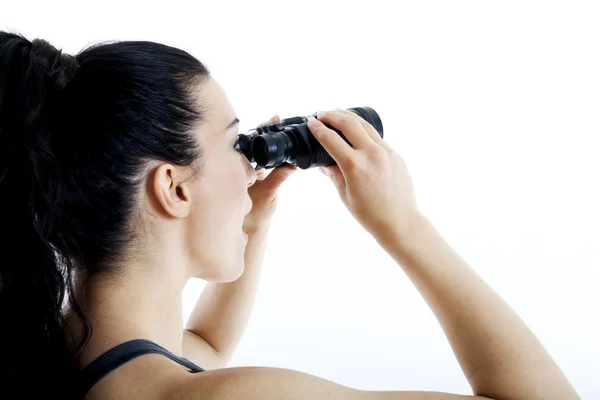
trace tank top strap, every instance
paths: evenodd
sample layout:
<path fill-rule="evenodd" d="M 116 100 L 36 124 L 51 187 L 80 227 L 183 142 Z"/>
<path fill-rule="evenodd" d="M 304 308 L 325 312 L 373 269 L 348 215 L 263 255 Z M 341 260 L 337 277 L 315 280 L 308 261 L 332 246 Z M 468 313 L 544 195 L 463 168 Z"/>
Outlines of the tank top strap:
<path fill-rule="evenodd" d="M 129 361 L 144 354 L 161 354 L 182 365 L 188 368 L 191 373 L 204 372 L 205 370 L 185 358 L 177 356 L 156 343 L 146 339 L 134 339 L 118 345 L 110 349 L 97 358 L 80 372 L 80 376 L 78 380 L 81 396 L 82 399 L 88 391 L 105 375 Z"/>

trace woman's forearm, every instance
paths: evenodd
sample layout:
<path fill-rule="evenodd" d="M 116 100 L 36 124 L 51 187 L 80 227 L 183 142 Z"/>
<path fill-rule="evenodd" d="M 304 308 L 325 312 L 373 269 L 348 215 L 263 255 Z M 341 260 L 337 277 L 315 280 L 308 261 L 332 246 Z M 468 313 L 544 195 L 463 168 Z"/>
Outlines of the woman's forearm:
<path fill-rule="evenodd" d="M 430 221 L 422 215 L 417 215 L 411 225 L 410 229 L 399 233 L 394 227 L 382 231 L 376 238 L 381 245 L 400 265 L 415 285 L 438 319 L 465 374 L 475 394 L 501 400 L 508 399 L 579 399 L 578 395 L 565 376 L 539 341 L 512 309 L 469 267 L 441 236 Z"/>
<path fill-rule="evenodd" d="M 241 339 L 249 321 L 255 301 L 261 273 L 269 228 L 269 224 L 265 224 L 261 227 L 248 231 L 249 239 L 244 256 L 245 268 L 242 276 L 232 282 L 222 283 L 208 282 L 200 296 L 189 318 L 186 329 L 201 337 L 213 346 L 226 363 L 230 360 Z"/>

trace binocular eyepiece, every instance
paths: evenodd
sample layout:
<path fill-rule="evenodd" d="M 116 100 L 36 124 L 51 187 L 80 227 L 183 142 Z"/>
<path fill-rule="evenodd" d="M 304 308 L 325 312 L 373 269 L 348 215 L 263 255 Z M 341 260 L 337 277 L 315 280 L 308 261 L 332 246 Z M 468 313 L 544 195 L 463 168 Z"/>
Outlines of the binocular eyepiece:
<path fill-rule="evenodd" d="M 305 169 L 322 166 L 327 166 L 337 164 L 313 135 L 307 125 L 309 116 L 298 116 L 285 119 L 278 123 L 263 126 L 238 135 L 235 147 L 246 156 L 251 163 L 256 164 L 256 169 L 264 168 L 268 169 L 277 167 L 285 163 L 295 165 L 300 168 Z M 356 107 L 347 109 L 361 117 L 375 128 L 383 139 L 383 127 L 379 115 L 371 107 Z M 340 131 L 326 124 L 327 127 L 335 131 L 351 146 L 349 142 Z M 316 118 L 317 113 L 310 115 Z"/>

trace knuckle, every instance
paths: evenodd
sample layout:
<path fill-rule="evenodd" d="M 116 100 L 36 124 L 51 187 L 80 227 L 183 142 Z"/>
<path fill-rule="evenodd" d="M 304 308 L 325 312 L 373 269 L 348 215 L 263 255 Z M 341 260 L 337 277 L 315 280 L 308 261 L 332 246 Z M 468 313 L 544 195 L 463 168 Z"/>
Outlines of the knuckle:
<path fill-rule="evenodd" d="M 331 111 L 320 111 L 322 112 L 318 112 L 318 118 L 319 120 L 324 119 L 329 119 L 331 116 Z"/>
<path fill-rule="evenodd" d="M 359 167 L 356 159 L 354 158 L 348 158 L 350 159 L 343 160 L 342 163 L 343 170 L 347 173 L 351 175 L 355 174 L 357 170 Z"/>
<path fill-rule="evenodd" d="M 347 110 L 343 110 L 344 114 L 348 116 L 350 118 L 355 120 L 359 122 L 362 120 L 363 120 L 359 115 L 351 111 Z"/>
<path fill-rule="evenodd" d="M 344 110 L 344 113 L 350 117 L 359 121 L 363 119 L 357 114 L 348 110 Z"/>
<path fill-rule="evenodd" d="M 344 114 L 339 114 L 339 119 L 341 127 L 347 130 L 350 129 L 355 129 L 360 125 L 357 120 L 349 116 Z"/>
<path fill-rule="evenodd" d="M 341 112 L 338 116 L 340 120 L 347 124 L 351 122 L 352 120 L 352 118 L 346 114 L 342 113 Z"/>
<path fill-rule="evenodd" d="M 357 176 L 361 176 L 369 167 L 369 162 L 359 153 L 355 153 L 354 157 L 349 158 L 346 162 L 344 169 L 351 175 Z"/>
<path fill-rule="evenodd" d="M 315 126 L 311 127 L 311 132 L 312 132 L 314 136 L 318 136 L 320 138 L 323 136 L 326 128 L 322 125 L 313 125 Z"/>
<path fill-rule="evenodd" d="M 385 154 L 385 150 L 381 147 L 377 145 L 372 145 L 374 146 L 370 146 L 367 150 L 367 155 L 370 160 L 377 160 L 382 158 Z"/>

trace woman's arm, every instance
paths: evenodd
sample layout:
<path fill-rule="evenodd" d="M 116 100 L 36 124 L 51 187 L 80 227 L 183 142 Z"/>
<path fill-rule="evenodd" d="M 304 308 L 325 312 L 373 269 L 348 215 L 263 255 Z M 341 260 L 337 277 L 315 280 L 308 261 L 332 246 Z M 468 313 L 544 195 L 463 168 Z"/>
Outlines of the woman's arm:
<path fill-rule="evenodd" d="M 183 391 L 190 394 L 190 399 L 242 399 L 281 400 L 317 399 L 338 400 L 504 400 L 567 400 L 580 399 L 563 374 L 536 338 L 514 312 L 470 269 L 437 232 L 429 220 L 419 214 L 411 220 L 405 220 L 401 229 L 382 229 L 374 236 L 383 248 L 401 265 L 428 303 L 438 319 L 476 396 L 462 396 L 448 393 L 387 391 L 365 391 L 338 384 L 307 373 L 287 369 L 260 367 L 240 367 L 209 371 L 191 378 Z"/>
<path fill-rule="evenodd" d="M 539 341 L 523 322 L 513 311 L 460 257 L 440 235 L 429 220 L 420 214 L 416 214 L 408 231 L 399 231 L 400 225 L 391 225 L 374 235 L 380 244 L 401 266 L 420 292 L 438 319 L 475 394 L 495 399 L 555 399 L 560 400 L 579 399 L 578 395 L 565 376 Z"/>
<path fill-rule="evenodd" d="M 268 234 L 271 225 L 266 223 L 260 227 L 248 232 L 249 238 L 244 257 L 245 267 L 243 275 L 233 282 L 223 283 L 208 282 L 205 287 L 194 308 L 186 325 L 186 330 L 192 332 L 207 342 L 214 350 L 220 360 L 210 365 L 215 368 L 222 368 L 227 365 L 239 343 L 248 324 L 255 301 L 261 273 Z M 205 355 L 211 353 L 192 346 L 187 346 L 186 358 L 195 361 L 194 354 L 201 354 L 196 362 L 203 367 L 205 363 Z"/>
<path fill-rule="evenodd" d="M 428 219 L 416 214 L 412 221 L 401 224 L 402 229 L 381 229 L 375 237 L 380 244 L 403 268 L 431 307 L 443 328 L 463 370 L 476 396 L 463 396 L 445 393 L 388 391 L 362 391 L 298 371 L 278 368 L 256 367 L 240 367 L 209 371 L 192 377 L 186 384 L 184 391 L 192 399 L 242 399 L 281 400 L 317 399 L 340 400 L 527 400 L 571 400 L 580 398 L 557 366 L 536 338 L 519 318 L 466 264 L 443 239 Z"/>

